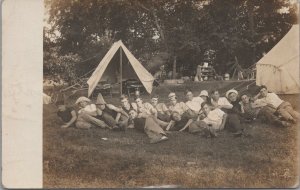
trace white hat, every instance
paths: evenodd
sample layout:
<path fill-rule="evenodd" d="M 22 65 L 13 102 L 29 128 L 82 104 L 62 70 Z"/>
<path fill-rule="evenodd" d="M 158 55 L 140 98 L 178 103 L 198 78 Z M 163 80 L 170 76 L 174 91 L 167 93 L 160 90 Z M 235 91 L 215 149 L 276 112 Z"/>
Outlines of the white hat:
<path fill-rule="evenodd" d="M 92 101 L 88 98 L 83 96 L 79 98 L 78 98 L 75 103 L 75 104 L 79 104 L 79 103 L 84 101 L 89 102 L 90 102 Z"/>
<path fill-rule="evenodd" d="M 209 96 L 207 91 L 205 90 L 203 90 L 201 91 L 199 96 L 207 96 L 208 97 Z"/>
<path fill-rule="evenodd" d="M 238 95 L 238 92 L 236 90 L 232 89 L 230 90 L 228 90 L 225 95 L 227 97 L 227 99 L 230 93 L 234 93 Z"/>
<path fill-rule="evenodd" d="M 176 94 L 174 92 L 170 92 L 172 93 L 169 93 L 168 98 L 170 99 L 176 97 Z"/>

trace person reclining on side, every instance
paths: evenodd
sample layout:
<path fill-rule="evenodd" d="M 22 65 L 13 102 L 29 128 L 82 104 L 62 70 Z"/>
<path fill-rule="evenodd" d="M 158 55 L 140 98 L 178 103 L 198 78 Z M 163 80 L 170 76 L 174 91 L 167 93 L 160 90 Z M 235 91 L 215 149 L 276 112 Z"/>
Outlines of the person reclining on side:
<path fill-rule="evenodd" d="M 196 134 L 201 134 L 206 136 L 207 137 L 216 137 L 215 131 L 211 128 L 203 121 L 196 121 L 194 120 L 185 113 L 181 115 L 176 111 L 173 111 L 171 115 L 172 120 L 168 126 L 167 125 L 166 131 L 188 131 L 189 133 Z"/>
<path fill-rule="evenodd" d="M 101 93 L 99 93 L 97 98 L 96 103 L 97 108 L 99 108 L 101 112 L 98 112 L 100 116 L 97 117 L 101 120 L 102 120 L 113 129 L 116 130 L 120 129 L 121 130 L 125 129 L 125 122 L 126 122 L 124 118 L 129 117 L 127 113 L 122 109 L 115 106 L 111 104 L 107 104 L 104 99 Z M 121 115 L 125 116 L 121 118 Z"/>
<path fill-rule="evenodd" d="M 88 129 L 94 126 L 94 125 L 98 127 L 105 128 L 110 128 L 105 122 L 97 118 L 99 115 L 99 111 L 101 115 L 101 111 L 98 109 L 97 108 L 95 104 L 91 104 L 91 100 L 85 97 L 82 97 L 78 98 L 75 104 L 79 106 L 80 110 L 78 112 L 78 116 L 76 124 L 76 127 L 83 129 Z"/>
<path fill-rule="evenodd" d="M 273 125 L 288 127 L 292 125 L 290 123 L 280 119 L 279 117 L 274 114 L 276 110 L 272 107 L 268 106 L 264 104 L 263 105 L 256 101 L 250 100 L 250 96 L 249 96 L 246 94 L 242 94 L 241 99 L 241 108 L 242 114 L 245 116 L 243 117 L 250 120 L 254 120 L 257 118 L 266 123 L 275 124 Z"/>
<path fill-rule="evenodd" d="M 57 101 L 56 104 L 57 108 L 58 106 L 57 116 L 61 118 L 61 120 L 65 123 L 60 127 L 63 128 L 74 127 L 77 119 L 77 117 L 75 109 L 70 107 L 66 107 L 66 104 L 65 106 L 64 101 Z"/>
<path fill-rule="evenodd" d="M 293 123 L 297 123 L 298 120 L 299 122 L 300 117 L 300 113 L 299 113 L 293 109 L 292 105 L 288 102 L 281 99 L 274 93 L 269 93 L 266 86 L 262 85 L 259 90 L 259 92 L 254 98 L 254 100 L 258 103 L 262 105 L 261 107 L 267 106 L 272 107 L 276 110 L 275 111 L 274 113 L 279 115 L 279 117 L 281 117 L 288 122 Z"/>
<path fill-rule="evenodd" d="M 148 117 L 146 118 L 142 117 L 138 117 L 136 110 L 132 109 L 129 112 L 130 121 L 129 122 L 132 127 L 129 128 L 134 128 L 140 131 L 145 132 L 150 139 L 150 142 L 151 144 L 161 142 L 167 140 L 168 140 L 168 138 L 163 130 L 153 117 Z"/>
<path fill-rule="evenodd" d="M 242 131 L 238 129 L 240 128 L 239 123 L 234 120 L 230 120 L 230 118 L 228 118 L 228 114 L 225 113 L 225 112 L 218 108 L 213 109 L 213 108 L 209 103 L 205 102 L 204 101 L 201 105 L 203 112 L 205 115 L 205 119 L 204 117 L 202 121 L 206 122 L 205 123 L 216 131 L 220 131 L 224 129 L 228 130 L 231 132 L 235 132 L 233 133 L 235 136 L 239 136 L 242 135 Z"/>

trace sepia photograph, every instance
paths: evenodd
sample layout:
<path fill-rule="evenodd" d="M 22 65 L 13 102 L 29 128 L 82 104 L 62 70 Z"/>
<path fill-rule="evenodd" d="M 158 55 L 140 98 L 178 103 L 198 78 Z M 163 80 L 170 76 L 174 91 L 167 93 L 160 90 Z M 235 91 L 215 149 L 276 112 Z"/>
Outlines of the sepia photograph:
<path fill-rule="evenodd" d="M 300 103 L 299 50 L 299 2 L 294 0 L 118 0 L 44 0 L 43 41 L 43 188 L 294 188 L 299 187 L 299 143 Z"/>

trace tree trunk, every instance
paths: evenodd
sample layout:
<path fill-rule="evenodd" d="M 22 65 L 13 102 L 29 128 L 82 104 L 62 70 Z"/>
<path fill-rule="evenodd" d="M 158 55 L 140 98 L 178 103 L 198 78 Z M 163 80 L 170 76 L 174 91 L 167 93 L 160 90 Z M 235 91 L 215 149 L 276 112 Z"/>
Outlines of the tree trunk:
<path fill-rule="evenodd" d="M 177 61 L 177 56 L 172 57 L 174 58 L 173 62 L 173 66 L 172 77 L 174 79 L 176 79 L 176 67 L 177 63 L 176 65 Z"/>
<path fill-rule="evenodd" d="M 251 33 L 251 39 L 253 44 L 252 59 L 252 63 L 253 65 L 256 61 L 256 46 L 254 36 L 255 38 L 254 20 L 254 16 L 253 9 L 254 7 L 252 2 L 250 1 L 249 0 L 248 9 L 248 16 L 249 26 Z"/>

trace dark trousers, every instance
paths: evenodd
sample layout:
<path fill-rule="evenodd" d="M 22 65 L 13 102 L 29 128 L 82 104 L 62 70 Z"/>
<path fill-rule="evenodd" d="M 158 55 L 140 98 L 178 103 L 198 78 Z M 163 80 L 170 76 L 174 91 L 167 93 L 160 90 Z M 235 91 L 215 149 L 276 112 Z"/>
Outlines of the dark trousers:
<path fill-rule="evenodd" d="M 237 132 L 243 129 L 243 127 L 240 121 L 240 119 L 238 115 L 233 113 L 228 113 L 227 119 L 225 125 L 225 129 L 231 132 Z"/>

